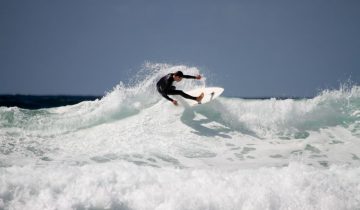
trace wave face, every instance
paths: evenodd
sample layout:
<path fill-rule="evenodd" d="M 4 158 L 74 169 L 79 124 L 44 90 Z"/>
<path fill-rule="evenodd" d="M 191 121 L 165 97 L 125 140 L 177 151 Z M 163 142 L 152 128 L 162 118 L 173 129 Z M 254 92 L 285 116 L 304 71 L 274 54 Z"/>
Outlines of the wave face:
<path fill-rule="evenodd" d="M 146 64 L 129 85 L 120 84 L 99 100 L 82 102 L 75 105 L 35 110 L 0 107 L 0 209 L 358 209 L 360 205 L 360 87 L 355 85 L 322 92 L 312 99 L 264 99 L 260 100 L 221 97 L 214 101 L 191 109 L 173 105 L 159 96 L 154 87 L 158 79 L 165 74 L 180 70 L 190 74 L 198 74 L 198 69 L 185 66 L 174 66 L 162 64 Z M 185 80 L 176 86 L 180 89 L 188 90 L 206 85 L 206 77 L 203 81 Z"/>

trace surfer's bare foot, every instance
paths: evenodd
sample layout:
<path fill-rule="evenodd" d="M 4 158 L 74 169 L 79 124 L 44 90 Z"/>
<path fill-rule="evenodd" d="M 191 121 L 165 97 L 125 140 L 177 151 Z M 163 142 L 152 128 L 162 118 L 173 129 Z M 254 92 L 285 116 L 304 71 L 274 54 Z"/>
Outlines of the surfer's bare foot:
<path fill-rule="evenodd" d="M 197 102 L 200 103 L 201 103 L 202 98 L 203 100 L 204 94 L 205 93 L 201 93 L 196 99 Z"/>

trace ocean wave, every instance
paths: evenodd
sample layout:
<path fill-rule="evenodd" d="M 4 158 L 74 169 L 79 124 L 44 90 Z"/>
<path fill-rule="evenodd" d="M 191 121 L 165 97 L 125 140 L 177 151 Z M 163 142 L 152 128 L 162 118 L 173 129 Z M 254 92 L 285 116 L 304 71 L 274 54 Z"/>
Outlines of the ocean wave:
<path fill-rule="evenodd" d="M 119 84 L 102 98 L 92 101 L 84 101 L 78 104 L 53 108 L 30 110 L 13 107 L 0 107 L 0 205 L 0 209 L 357 209 L 360 205 L 359 191 L 360 159 L 360 86 L 346 85 L 334 90 L 324 90 L 313 98 L 295 99 L 248 99 L 220 97 L 209 103 L 194 107 L 175 106 L 164 99 L 156 92 L 155 83 L 164 74 L 180 70 L 190 74 L 198 74 L 198 68 L 161 64 L 146 64 L 128 85 Z M 193 88 L 206 86 L 206 77 L 203 81 L 187 80 L 181 83 L 179 89 L 189 90 Z"/>

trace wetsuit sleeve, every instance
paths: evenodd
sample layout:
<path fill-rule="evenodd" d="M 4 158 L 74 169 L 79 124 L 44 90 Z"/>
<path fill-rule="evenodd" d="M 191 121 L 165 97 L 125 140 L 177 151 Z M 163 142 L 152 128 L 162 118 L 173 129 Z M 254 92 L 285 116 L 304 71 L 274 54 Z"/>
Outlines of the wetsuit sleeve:
<path fill-rule="evenodd" d="M 197 79 L 196 78 L 195 76 L 187 75 L 183 75 L 183 78 L 191 79 L 189 78 L 193 79 Z"/>
<path fill-rule="evenodd" d="M 172 99 L 167 95 L 165 93 L 161 93 L 162 96 L 168 100 L 172 102 L 173 102 L 173 99 Z"/>

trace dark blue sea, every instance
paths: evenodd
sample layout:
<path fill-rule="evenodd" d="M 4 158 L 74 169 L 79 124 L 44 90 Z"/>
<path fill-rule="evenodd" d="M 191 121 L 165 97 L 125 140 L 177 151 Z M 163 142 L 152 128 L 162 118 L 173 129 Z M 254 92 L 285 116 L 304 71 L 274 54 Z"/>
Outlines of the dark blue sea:
<path fill-rule="evenodd" d="M 0 106 L 11 107 L 17 107 L 25 109 L 36 109 L 47 108 L 58 107 L 68 105 L 73 105 L 79 103 L 83 101 L 92 101 L 101 98 L 103 96 L 85 96 L 65 95 L 0 95 Z"/>

